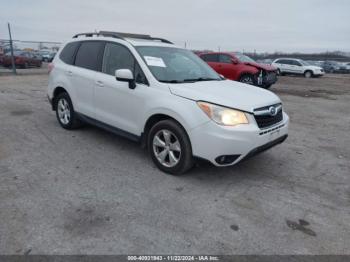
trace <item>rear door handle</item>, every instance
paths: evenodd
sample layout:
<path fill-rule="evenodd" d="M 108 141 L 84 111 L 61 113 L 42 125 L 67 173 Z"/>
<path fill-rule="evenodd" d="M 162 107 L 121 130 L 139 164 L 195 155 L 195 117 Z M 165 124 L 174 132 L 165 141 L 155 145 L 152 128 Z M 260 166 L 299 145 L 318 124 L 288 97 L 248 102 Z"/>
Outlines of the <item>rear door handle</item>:
<path fill-rule="evenodd" d="M 97 81 L 95 82 L 97 86 L 102 87 L 104 86 L 103 82 L 101 81 Z"/>

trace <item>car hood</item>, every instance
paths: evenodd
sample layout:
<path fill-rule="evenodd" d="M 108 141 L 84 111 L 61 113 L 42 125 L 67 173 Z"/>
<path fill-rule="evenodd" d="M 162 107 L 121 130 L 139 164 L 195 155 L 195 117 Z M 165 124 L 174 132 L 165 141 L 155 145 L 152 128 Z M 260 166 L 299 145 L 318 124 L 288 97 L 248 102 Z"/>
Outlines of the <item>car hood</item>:
<path fill-rule="evenodd" d="M 267 64 L 263 64 L 251 62 L 246 62 L 243 64 L 249 65 L 255 67 L 259 69 L 262 69 L 268 71 L 275 71 L 278 69 L 272 66 Z"/>
<path fill-rule="evenodd" d="M 220 81 L 203 81 L 191 83 L 169 84 L 169 88 L 172 94 L 196 101 L 205 101 L 224 106 L 241 110 L 252 113 L 255 108 L 257 108 L 279 103 L 280 101 L 279 97 L 273 93 L 264 89 L 234 81 L 228 80 L 224 80 Z"/>

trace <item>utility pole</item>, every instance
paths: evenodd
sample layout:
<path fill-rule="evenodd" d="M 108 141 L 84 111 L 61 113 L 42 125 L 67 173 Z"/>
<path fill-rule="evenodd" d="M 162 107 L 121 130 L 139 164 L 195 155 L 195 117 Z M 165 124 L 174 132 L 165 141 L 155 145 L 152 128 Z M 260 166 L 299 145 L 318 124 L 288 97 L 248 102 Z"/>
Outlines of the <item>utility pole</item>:
<path fill-rule="evenodd" d="M 11 32 L 10 25 L 8 22 L 8 29 L 9 33 L 10 45 L 11 53 L 12 69 L 14 75 L 16 75 L 17 74 L 16 69 L 14 57 L 13 46 Z"/>

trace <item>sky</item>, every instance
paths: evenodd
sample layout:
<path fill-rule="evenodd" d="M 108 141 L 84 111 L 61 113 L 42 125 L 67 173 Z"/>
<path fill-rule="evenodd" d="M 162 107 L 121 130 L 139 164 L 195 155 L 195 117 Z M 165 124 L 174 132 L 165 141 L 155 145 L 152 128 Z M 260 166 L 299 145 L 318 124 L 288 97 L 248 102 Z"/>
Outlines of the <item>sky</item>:
<path fill-rule="evenodd" d="M 213 50 L 271 52 L 318 52 L 339 50 L 350 52 L 350 0 L 200 0 L 62 0 L 0 0 L 0 39 L 8 39 L 7 22 L 11 23 L 13 39 L 39 41 L 55 41 L 62 42 L 66 41 L 76 33 L 103 30 L 122 32 L 143 33 L 168 39 L 182 47 L 186 44 L 187 48 L 194 49 L 209 49 Z"/>

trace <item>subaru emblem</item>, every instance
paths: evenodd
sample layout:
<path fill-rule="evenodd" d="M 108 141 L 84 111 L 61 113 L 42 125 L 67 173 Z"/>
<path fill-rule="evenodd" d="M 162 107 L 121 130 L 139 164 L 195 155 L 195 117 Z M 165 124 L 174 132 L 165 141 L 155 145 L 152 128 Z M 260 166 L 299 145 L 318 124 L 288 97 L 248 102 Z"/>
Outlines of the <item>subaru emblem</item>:
<path fill-rule="evenodd" d="M 270 109 L 268 110 L 271 116 L 275 116 L 277 113 L 276 107 L 272 106 L 268 108 Z"/>

